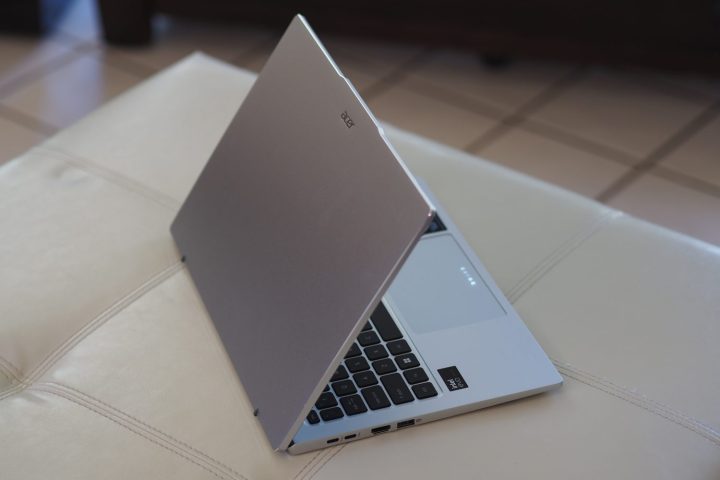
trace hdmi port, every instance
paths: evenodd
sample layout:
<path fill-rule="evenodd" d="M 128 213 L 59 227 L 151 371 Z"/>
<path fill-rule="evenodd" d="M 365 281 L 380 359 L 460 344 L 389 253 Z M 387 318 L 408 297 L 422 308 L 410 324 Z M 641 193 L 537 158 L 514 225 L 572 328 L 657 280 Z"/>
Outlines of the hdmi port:
<path fill-rule="evenodd" d="M 390 430 L 391 426 L 390 425 L 386 425 L 384 426 L 378 427 L 371 429 L 371 433 L 374 434 L 379 434 L 384 433 Z"/>

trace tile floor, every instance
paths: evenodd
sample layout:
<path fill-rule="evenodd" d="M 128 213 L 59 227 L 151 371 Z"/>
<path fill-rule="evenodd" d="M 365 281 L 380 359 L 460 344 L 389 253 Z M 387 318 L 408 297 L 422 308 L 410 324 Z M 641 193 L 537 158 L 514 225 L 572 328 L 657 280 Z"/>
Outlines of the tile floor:
<path fill-rule="evenodd" d="M 380 119 L 592 198 L 651 221 L 720 246 L 720 78 L 542 62 L 517 61 L 502 69 L 486 69 L 472 52 L 421 49 L 413 46 L 376 43 L 325 37 L 326 45 Z M 259 71 L 276 40 L 278 32 L 159 19 L 156 26 L 157 42 L 148 49 L 108 48 L 102 44 L 93 0 L 75 0 L 56 32 L 43 40 L 0 35 L 0 163 L 7 161 L 145 78 L 197 49 L 242 67 Z"/>

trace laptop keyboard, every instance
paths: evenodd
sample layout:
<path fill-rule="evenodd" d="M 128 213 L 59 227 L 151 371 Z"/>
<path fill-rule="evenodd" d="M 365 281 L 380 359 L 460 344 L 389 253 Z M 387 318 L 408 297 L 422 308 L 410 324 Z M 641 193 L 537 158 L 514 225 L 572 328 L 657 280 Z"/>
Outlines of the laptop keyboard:
<path fill-rule="evenodd" d="M 380 303 L 346 354 L 343 362 L 338 368 L 316 402 L 314 407 L 307 416 L 307 421 L 311 424 L 317 424 L 322 421 L 327 422 L 350 416 L 425 399 L 437 396 L 437 392 L 412 350 L 383 304 Z"/>

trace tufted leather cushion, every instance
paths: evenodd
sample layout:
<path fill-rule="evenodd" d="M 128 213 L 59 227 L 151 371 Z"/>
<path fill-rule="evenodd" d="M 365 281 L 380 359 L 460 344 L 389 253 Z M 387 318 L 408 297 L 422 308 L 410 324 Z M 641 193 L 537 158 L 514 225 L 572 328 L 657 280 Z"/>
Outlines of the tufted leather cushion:
<path fill-rule="evenodd" d="M 379 468 L 389 478 L 719 478 L 720 470 L 720 249 L 626 216 L 588 200 L 388 126 L 389 137 L 412 170 L 427 181 L 564 376 L 566 385 L 554 392 L 384 436 L 297 456 L 272 452 L 253 418 L 246 398 L 168 233 L 169 223 L 253 81 L 255 75 L 197 54 L 162 72 L 0 169 L 0 478 L 204 478 L 245 479 L 366 478 Z"/>

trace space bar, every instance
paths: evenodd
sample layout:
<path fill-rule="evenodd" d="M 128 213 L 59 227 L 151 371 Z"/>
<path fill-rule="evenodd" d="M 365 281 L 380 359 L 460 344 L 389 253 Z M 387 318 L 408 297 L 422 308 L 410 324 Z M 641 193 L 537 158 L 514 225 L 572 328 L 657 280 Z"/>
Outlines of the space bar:
<path fill-rule="evenodd" d="M 402 334 L 392 318 L 381 301 L 371 316 L 372 322 L 380 335 L 384 341 L 388 341 L 402 338 Z"/>

